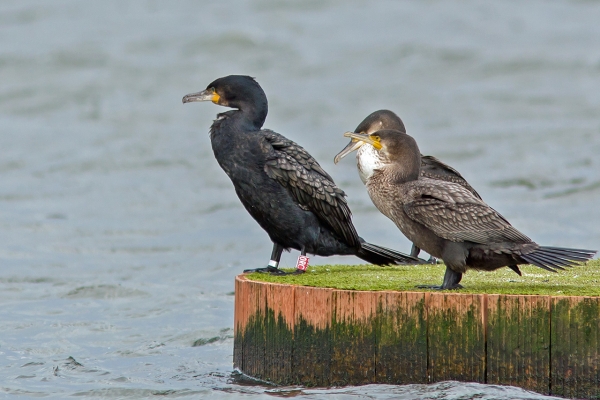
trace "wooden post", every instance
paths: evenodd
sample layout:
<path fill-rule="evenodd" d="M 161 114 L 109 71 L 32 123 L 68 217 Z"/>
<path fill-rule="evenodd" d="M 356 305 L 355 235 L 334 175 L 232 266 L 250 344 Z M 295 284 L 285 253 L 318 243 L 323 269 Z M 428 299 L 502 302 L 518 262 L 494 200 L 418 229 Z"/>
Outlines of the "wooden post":
<path fill-rule="evenodd" d="M 243 275 L 236 278 L 234 357 L 234 366 L 245 374 L 277 384 L 313 386 L 349 385 L 373 383 L 405 384 L 454 380 L 518 386 L 541 393 L 580 398 L 600 398 L 600 297 L 566 297 L 511 295 L 477 295 L 452 292 L 406 292 L 341 290 L 249 281 Z"/>

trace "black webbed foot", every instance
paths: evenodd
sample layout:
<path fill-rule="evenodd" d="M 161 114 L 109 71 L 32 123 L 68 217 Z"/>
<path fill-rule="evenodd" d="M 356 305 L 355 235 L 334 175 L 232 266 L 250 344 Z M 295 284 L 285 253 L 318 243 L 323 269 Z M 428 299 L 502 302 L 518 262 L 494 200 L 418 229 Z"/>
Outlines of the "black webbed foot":
<path fill-rule="evenodd" d="M 288 275 L 290 274 L 286 272 L 277 268 L 274 268 L 276 269 L 269 272 L 272 275 L 277 275 L 281 276 Z"/>
<path fill-rule="evenodd" d="M 420 285 L 416 287 L 421 288 L 426 288 L 436 290 L 455 290 L 464 288 L 459 283 L 462 278 L 462 273 L 453 270 L 446 266 L 446 269 L 443 282 L 441 286 L 433 285 Z"/>
<path fill-rule="evenodd" d="M 272 275 L 287 275 L 287 273 L 277 268 L 272 266 L 268 266 L 268 267 L 253 269 L 247 269 L 242 272 L 247 273 L 251 273 L 255 272 L 262 273 L 268 273 Z"/>
<path fill-rule="evenodd" d="M 456 290 L 461 289 L 464 287 L 462 285 L 458 284 L 457 284 L 452 287 L 450 287 L 444 288 L 443 286 L 435 285 L 417 285 L 416 288 L 426 289 L 439 290 Z"/>
<path fill-rule="evenodd" d="M 302 274 L 306 272 L 306 270 L 297 269 L 293 272 L 289 274 L 295 275 L 299 275 Z"/>

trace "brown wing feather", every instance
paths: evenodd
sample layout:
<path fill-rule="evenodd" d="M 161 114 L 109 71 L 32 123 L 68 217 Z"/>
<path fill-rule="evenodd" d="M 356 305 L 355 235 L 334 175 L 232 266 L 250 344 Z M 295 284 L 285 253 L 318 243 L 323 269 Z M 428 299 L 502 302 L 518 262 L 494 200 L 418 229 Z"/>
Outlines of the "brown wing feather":
<path fill-rule="evenodd" d="M 482 244 L 486 243 L 507 241 L 531 243 L 531 240 L 516 229 L 503 217 L 499 213 L 477 198 L 465 188 L 456 184 L 440 182 L 434 183 L 430 180 L 416 181 L 415 187 L 412 193 L 413 200 L 404 204 L 404 210 L 411 219 L 424 225 L 430 229 L 438 236 L 455 242 L 468 241 Z"/>
<path fill-rule="evenodd" d="M 428 178 L 452 182 L 461 185 L 471 192 L 476 198 L 481 199 L 481 197 L 477 192 L 462 176 L 459 172 L 450 166 L 444 163 L 435 157 L 431 156 L 425 156 L 421 155 L 421 175 Z"/>

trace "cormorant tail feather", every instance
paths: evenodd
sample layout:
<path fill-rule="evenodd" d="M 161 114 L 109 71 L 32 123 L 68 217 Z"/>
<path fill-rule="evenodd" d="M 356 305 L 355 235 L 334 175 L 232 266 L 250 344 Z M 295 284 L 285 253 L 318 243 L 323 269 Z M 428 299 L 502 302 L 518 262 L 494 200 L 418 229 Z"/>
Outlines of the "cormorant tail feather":
<path fill-rule="evenodd" d="M 558 269 L 563 270 L 567 267 L 572 267 L 582 262 L 588 261 L 590 259 L 596 254 L 595 250 L 572 249 L 568 248 L 550 247 L 541 246 L 529 254 L 522 254 L 520 257 L 525 261 L 546 270 L 554 272 Z"/>
<path fill-rule="evenodd" d="M 405 264 L 412 265 L 426 263 L 426 261 L 397 251 L 395 250 L 380 246 L 365 242 L 361 242 L 361 248 L 356 255 L 360 258 L 372 264 L 379 265 L 396 265 Z"/>

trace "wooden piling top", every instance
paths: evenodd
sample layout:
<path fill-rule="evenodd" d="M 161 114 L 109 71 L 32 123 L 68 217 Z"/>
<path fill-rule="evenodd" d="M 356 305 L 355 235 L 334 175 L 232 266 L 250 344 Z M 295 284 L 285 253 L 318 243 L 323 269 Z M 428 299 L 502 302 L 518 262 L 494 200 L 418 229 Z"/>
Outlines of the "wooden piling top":
<path fill-rule="evenodd" d="M 539 393 L 581 398 L 600 398 L 600 296 L 574 296 L 528 295 L 417 291 L 364 291 L 314 287 L 249 280 L 244 274 L 236 277 L 234 366 L 244 373 L 259 379 L 285 385 L 324 386 L 381 383 L 395 384 L 424 383 L 452 380 L 519 386 Z"/>

